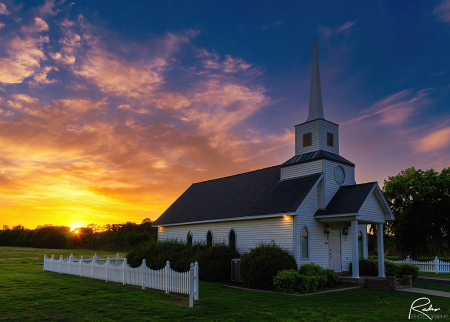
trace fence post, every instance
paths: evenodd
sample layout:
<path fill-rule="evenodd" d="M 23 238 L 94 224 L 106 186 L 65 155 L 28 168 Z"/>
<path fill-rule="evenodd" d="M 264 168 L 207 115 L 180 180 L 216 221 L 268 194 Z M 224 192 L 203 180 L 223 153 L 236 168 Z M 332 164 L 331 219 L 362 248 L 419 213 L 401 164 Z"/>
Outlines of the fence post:
<path fill-rule="evenodd" d="M 194 264 L 192 263 L 190 264 L 189 281 L 189 307 L 193 307 L 194 289 Z"/>
<path fill-rule="evenodd" d="M 437 256 L 435 258 L 435 271 L 437 275 L 439 271 L 439 260 Z"/>
<path fill-rule="evenodd" d="M 82 265 L 83 261 L 83 256 L 81 256 L 79 263 L 80 263 L 79 272 L 79 276 L 81 276 Z"/>
<path fill-rule="evenodd" d="M 127 260 L 125 257 L 123 264 L 123 285 L 126 285 L 126 276 L 127 276 L 125 272 L 126 272 L 127 264 Z"/>
<path fill-rule="evenodd" d="M 54 271 L 53 267 L 54 263 L 53 259 L 54 261 L 54 256 L 52 253 L 51 262 L 50 268 L 51 267 L 50 271 L 53 272 Z"/>
<path fill-rule="evenodd" d="M 199 268 L 197 260 L 195 263 L 194 269 L 195 267 L 195 300 L 198 300 L 199 298 Z"/>
<path fill-rule="evenodd" d="M 60 255 L 59 264 L 59 275 L 61 272 L 61 266 L 63 259 L 63 255 Z"/>
<path fill-rule="evenodd" d="M 93 280 L 94 276 L 94 270 L 95 256 L 92 257 L 91 266 L 91 277 Z"/>
<path fill-rule="evenodd" d="M 46 254 L 44 254 L 44 264 L 43 271 L 47 270 L 46 269 Z"/>
<path fill-rule="evenodd" d="M 141 271 L 142 285 L 142 289 L 145 289 L 144 280 L 145 282 L 144 275 L 146 265 L 146 261 L 144 258 L 141 265 Z"/>
<path fill-rule="evenodd" d="M 72 253 L 69 257 L 68 273 L 69 274 L 71 274 L 71 263 L 73 254 Z"/>
<path fill-rule="evenodd" d="M 107 261 L 105 265 L 106 265 L 106 282 L 108 282 L 108 267 L 110 262 L 110 258 L 108 256 Z"/>
<path fill-rule="evenodd" d="M 170 263 L 168 260 L 166 263 L 164 274 L 164 289 L 167 294 L 169 293 L 169 275 Z"/>

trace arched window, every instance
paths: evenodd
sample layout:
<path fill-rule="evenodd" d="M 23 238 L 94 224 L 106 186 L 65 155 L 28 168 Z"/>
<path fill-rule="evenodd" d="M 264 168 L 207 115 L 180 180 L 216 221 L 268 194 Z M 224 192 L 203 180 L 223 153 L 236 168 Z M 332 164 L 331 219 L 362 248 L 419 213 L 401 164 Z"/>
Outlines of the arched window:
<path fill-rule="evenodd" d="M 234 230 L 235 229 L 231 229 L 229 233 L 229 248 L 232 250 L 236 250 L 236 234 Z"/>
<path fill-rule="evenodd" d="M 210 229 L 207 233 L 207 244 L 208 248 L 210 246 L 212 246 L 213 240 L 213 238 L 211 230 Z"/>
<path fill-rule="evenodd" d="M 190 230 L 187 235 L 187 243 L 188 245 L 192 245 L 192 234 Z"/>
<path fill-rule="evenodd" d="M 361 231 L 359 231 L 358 236 L 358 249 L 359 259 L 362 259 L 363 257 L 363 235 Z"/>
<path fill-rule="evenodd" d="M 308 235 L 308 231 L 306 226 L 305 226 L 302 231 L 301 234 L 301 257 L 302 259 L 306 259 L 309 258 L 309 254 Z"/>

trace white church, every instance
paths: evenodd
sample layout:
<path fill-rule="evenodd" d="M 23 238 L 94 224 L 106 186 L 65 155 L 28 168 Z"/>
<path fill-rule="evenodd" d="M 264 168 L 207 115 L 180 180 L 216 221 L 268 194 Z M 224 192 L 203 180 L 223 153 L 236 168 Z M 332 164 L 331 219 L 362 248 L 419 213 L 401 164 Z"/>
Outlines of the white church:
<path fill-rule="evenodd" d="M 359 278 L 359 259 L 368 257 L 367 224 L 377 224 L 378 231 L 382 231 L 387 220 L 396 220 L 377 182 L 355 184 L 355 165 L 339 155 L 339 125 L 324 118 L 316 40 L 314 46 L 308 120 L 295 126 L 295 155 L 283 164 L 226 177 L 192 184 L 152 225 L 158 227 L 158 240 L 173 238 L 189 243 L 201 241 L 211 244 L 217 241 L 229 243 L 241 254 L 260 243 L 273 241 L 291 253 L 299 266 L 305 263 L 314 263 L 339 273 L 349 271 L 349 263 L 353 266 L 352 277 Z M 378 234 L 379 276 L 384 277 L 384 253 L 383 234 Z"/>

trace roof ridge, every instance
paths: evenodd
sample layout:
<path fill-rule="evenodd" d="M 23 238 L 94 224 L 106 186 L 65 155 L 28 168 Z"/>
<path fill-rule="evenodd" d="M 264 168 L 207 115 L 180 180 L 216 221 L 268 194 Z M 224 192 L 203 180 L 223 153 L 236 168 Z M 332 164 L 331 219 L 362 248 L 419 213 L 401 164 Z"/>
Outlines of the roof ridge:
<path fill-rule="evenodd" d="M 268 169 L 278 167 L 280 167 L 280 165 L 274 165 L 274 166 L 258 169 L 249 171 L 236 174 L 228 176 L 226 176 L 218 178 L 210 179 L 202 181 L 196 182 L 190 185 L 193 185 L 206 182 L 218 180 L 228 178 L 233 177 L 250 173 L 254 172 Z"/>

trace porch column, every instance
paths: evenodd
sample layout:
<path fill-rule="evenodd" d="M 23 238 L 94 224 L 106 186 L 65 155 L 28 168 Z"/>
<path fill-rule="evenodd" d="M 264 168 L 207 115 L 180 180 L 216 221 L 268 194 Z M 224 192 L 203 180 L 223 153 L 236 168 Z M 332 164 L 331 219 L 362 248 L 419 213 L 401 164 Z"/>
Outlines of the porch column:
<path fill-rule="evenodd" d="M 358 222 L 357 220 L 353 220 L 352 222 L 351 220 L 351 229 L 352 249 L 352 278 L 359 278 L 359 262 L 358 241 Z"/>
<path fill-rule="evenodd" d="M 385 277 L 385 266 L 384 259 L 385 261 L 384 254 L 384 243 L 383 228 L 383 224 L 377 224 L 377 238 L 378 258 L 378 276 L 381 277 Z"/>

